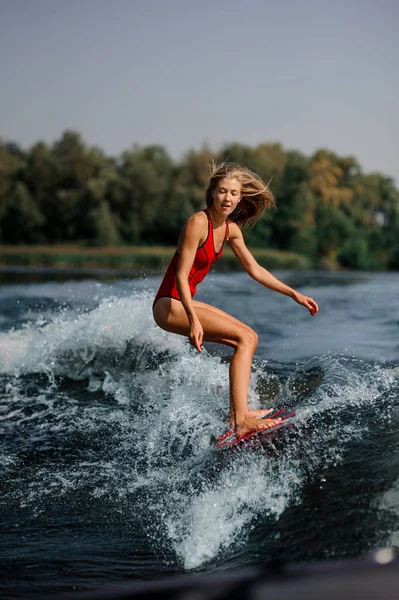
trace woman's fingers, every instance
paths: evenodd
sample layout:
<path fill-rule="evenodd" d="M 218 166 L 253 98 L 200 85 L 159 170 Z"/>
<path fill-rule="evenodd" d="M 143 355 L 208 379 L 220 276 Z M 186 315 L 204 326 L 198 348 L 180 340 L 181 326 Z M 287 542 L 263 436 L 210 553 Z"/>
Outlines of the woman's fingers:
<path fill-rule="evenodd" d="M 202 328 L 198 330 L 191 332 L 189 339 L 190 339 L 190 343 L 200 352 L 202 352 L 203 347 L 202 346 L 203 336 L 203 332 Z"/>
<path fill-rule="evenodd" d="M 318 313 L 319 309 L 317 304 L 313 299 L 313 298 L 305 296 L 301 294 L 297 294 L 299 295 L 295 298 L 296 302 L 302 305 L 308 309 L 312 316 L 314 316 Z"/>
<path fill-rule="evenodd" d="M 318 313 L 318 306 L 316 302 L 311 298 L 307 298 L 307 307 L 313 317 L 314 316 Z"/>
<path fill-rule="evenodd" d="M 195 346 L 198 351 L 201 352 L 202 352 L 202 336 L 203 335 L 199 336 L 198 337 L 196 340 Z"/>
<path fill-rule="evenodd" d="M 314 316 L 318 313 L 319 309 L 317 303 L 312 299 L 314 298 L 303 296 L 301 295 L 298 300 L 297 300 L 299 304 L 301 304 L 308 309 L 311 315 Z"/>
<path fill-rule="evenodd" d="M 203 347 L 202 342 L 203 344 L 203 332 L 202 327 L 201 329 L 198 342 L 199 342 L 199 346 L 198 348 L 199 352 L 202 352 Z"/>
<path fill-rule="evenodd" d="M 199 340 L 196 336 L 192 335 L 194 336 L 190 336 L 190 341 L 191 345 L 193 345 L 200 353 L 201 351 L 201 345 Z"/>

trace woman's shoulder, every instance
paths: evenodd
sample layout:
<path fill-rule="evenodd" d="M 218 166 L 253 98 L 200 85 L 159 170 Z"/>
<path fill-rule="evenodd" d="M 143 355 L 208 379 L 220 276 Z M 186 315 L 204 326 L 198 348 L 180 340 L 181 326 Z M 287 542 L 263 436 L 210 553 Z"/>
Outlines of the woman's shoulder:
<path fill-rule="evenodd" d="M 207 215 L 204 210 L 202 210 L 195 213 L 191 216 L 189 218 L 187 221 L 188 222 L 207 223 L 208 219 Z"/>
<path fill-rule="evenodd" d="M 229 234 L 229 238 L 236 237 L 242 237 L 242 232 L 240 228 L 237 224 L 237 223 L 229 219 L 228 220 Z"/>
<path fill-rule="evenodd" d="M 185 226 L 191 229 L 203 228 L 208 223 L 208 219 L 206 214 L 203 210 L 198 212 L 197 212 L 190 216 L 186 222 Z"/>
<path fill-rule="evenodd" d="M 207 235 L 208 227 L 208 221 L 206 213 L 203 211 L 199 211 L 188 218 L 183 228 L 182 232 L 184 236 L 195 237 L 201 238 Z"/>

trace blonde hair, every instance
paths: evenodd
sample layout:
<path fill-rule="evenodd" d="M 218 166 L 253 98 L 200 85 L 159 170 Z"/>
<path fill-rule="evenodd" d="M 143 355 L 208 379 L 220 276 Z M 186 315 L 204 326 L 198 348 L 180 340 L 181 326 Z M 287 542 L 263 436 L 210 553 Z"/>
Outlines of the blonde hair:
<path fill-rule="evenodd" d="M 213 193 L 216 188 L 219 181 L 225 178 L 236 178 L 241 184 L 241 199 L 233 213 L 228 217 L 242 228 L 248 225 L 254 225 L 261 215 L 265 210 L 276 206 L 274 196 L 268 187 L 259 176 L 247 168 L 243 167 L 236 163 L 228 162 L 224 162 L 220 164 L 212 163 L 209 168 L 210 174 L 210 181 L 206 193 L 206 203 L 208 208 L 213 204 Z"/>

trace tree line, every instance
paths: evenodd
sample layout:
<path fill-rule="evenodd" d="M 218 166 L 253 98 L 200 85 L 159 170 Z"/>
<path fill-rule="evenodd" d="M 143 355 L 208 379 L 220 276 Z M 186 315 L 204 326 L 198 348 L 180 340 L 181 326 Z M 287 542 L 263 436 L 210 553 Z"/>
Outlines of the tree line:
<path fill-rule="evenodd" d="M 231 160 L 248 167 L 260 175 L 270 186 L 276 198 L 277 210 L 266 213 L 246 236 L 250 246 L 291 251 L 309 256 L 314 265 L 337 266 L 365 269 L 399 269 L 399 192 L 391 178 L 379 173 L 364 173 L 355 158 L 320 149 L 310 156 L 294 150 L 285 150 L 280 143 L 262 143 L 255 147 L 236 143 L 225 145 L 217 154 L 206 147 L 188 151 L 180 161 L 173 160 L 165 148 L 159 145 L 134 146 L 117 157 L 109 157 L 98 147 L 88 147 L 77 132 L 66 131 L 53 145 L 39 142 L 27 150 L 12 142 L 0 141 L 0 244 L 41 244 L 78 243 L 93 245 L 175 245 L 183 223 L 190 215 L 204 207 L 205 190 L 209 179 L 207 167 L 212 161 Z"/>

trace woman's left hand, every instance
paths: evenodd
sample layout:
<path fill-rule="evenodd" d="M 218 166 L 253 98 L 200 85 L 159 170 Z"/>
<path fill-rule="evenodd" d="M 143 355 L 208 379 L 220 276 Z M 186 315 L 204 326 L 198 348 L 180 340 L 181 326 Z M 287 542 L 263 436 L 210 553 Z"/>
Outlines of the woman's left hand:
<path fill-rule="evenodd" d="M 318 313 L 319 309 L 317 303 L 310 297 L 308 297 L 298 293 L 294 298 L 297 303 L 303 306 L 308 309 L 311 315 L 314 316 Z"/>

